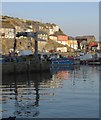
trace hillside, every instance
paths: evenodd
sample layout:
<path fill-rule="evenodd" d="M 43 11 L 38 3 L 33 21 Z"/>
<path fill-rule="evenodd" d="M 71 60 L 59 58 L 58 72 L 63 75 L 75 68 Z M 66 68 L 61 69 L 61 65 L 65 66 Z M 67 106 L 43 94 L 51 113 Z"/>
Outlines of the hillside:
<path fill-rule="evenodd" d="M 52 28 L 54 26 L 56 26 L 56 24 L 52 23 L 42 23 L 38 21 L 27 20 L 23 19 L 17 18 L 6 16 L 1 16 L 0 19 L 1 17 L 0 21 L 1 23 L 0 25 L 2 29 L 2 27 L 7 28 L 13 28 L 13 30 L 15 26 L 17 28 L 16 30 L 18 33 L 21 29 L 21 31 L 26 31 L 28 29 L 32 30 L 33 32 L 37 31 L 39 26 L 40 26 L 44 29 L 40 29 L 45 32 L 46 32 L 45 30 Z M 32 39 L 28 40 L 28 38 L 20 38 L 18 39 L 17 37 L 17 50 L 21 50 L 32 49 L 30 50 L 34 49 L 34 40 Z M 46 41 L 48 42 L 38 42 L 38 45 L 39 51 L 43 49 L 41 48 L 46 48 L 48 50 L 52 49 L 53 47 L 54 49 L 58 47 L 63 47 L 65 46 L 63 45 L 51 40 Z M 11 49 L 12 49 L 14 44 L 14 39 L 12 38 L 2 38 L 2 53 L 4 54 L 8 54 L 10 48 Z M 54 33 L 57 34 L 64 34 L 62 30 L 61 29 L 60 27 L 59 30 Z M 65 47 L 67 47 L 68 51 L 70 51 L 70 47 L 66 46 Z M 46 27 L 48 26 L 49 28 Z M 1 20 L 2 18 L 2 22 Z"/>
<path fill-rule="evenodd" d="M 47 50 L 56 49 L 58 47 L 67 47 L 67 51 L 73 51 L 75 50 L 71 48 L 67 45 L 64 45 L 56 42 L 52 40 L 48 40 L 47 45 L 46 43 L 45 47 Z"/>

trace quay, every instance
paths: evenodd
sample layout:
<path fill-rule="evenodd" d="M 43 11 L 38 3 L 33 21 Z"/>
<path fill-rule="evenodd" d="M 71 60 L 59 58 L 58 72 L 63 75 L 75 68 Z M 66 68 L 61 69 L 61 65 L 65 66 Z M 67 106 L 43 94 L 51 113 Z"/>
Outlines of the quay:
<path fill-rule="evenodd" d="M 23 56 L 7 57 L 2 58 L 2 62 L 1 67 L 3 75 L 4 74 L 12 74 L 17 73 L 21 74 L 22 73 L 35 72 L 33 73 L 38 72 L 47 72 L 47 71 L 49 72 L 52 66 L 53 67 L 63 66 L 66 67 L 64 66 L 69 66 L 73 65 L 72 66 L 85 64 L 90 65 L 101 65 L 101 58 L 97 58 L 95 59 L 91 54 L 87 54 L 83 55 L 84 56 L 76 57 L 68 56 L 68 57 L 60 55 L 57 53 L 52 54 L 46 53 L 48 54 L 44 53 L 41 53 L 36 56 L 38 57 L 32 56 L 34 55 Z M 88 55 L 89 55 L 91 56 L 89 57 Z"/>
<path fill-rule="evenodd" d="M 26 61 L 24 62 L 6 62 L 1 65 L 2 70 L 2 74 L 10 74 L 19 73 L 17 74 L 32 72 L 44 72 L 48 71 L 46 72 L 50 71 L 50 61 L 40 61 L 42 62 L 36 61 Z"/>

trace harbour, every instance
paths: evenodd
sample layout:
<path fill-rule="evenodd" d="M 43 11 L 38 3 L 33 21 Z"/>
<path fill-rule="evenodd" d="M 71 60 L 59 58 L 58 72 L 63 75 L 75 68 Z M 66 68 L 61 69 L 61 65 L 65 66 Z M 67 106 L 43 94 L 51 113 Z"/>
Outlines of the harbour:
<path fill-rule="evenodd" d="M 70 67 L 58 67 L 51 69 L 51 72 L 47 73 L 34 73 L 15 75 L 17 74 L 3 76 L 2 81 L 2 98 L 2 102 L 0 102 L 0 106 L 2 103 L 2 108 L 1 113 L 3 118 L 12 116 L 10 117 L 22 118 L 98 118 L 99 114 L 99 70 L 100 66 L 96 66 L 80 65 L 82 66 Z"/>
<path fill-rule="evenodd" d="M 100 7 L 99 2 L 61 2 L 8 2 L 3 2 L 2 7 L 2 13 L 0 16 L 0 67 L 0 74 L 1 78 L 0 85 L 0 120 L 20 120 L 41 119 L 46 120 L 51 118 L 56 120 L 60 119 L 79 120 L 98 120 L 100 116 L 100 98 L 101 72 L 101 36 L 99 36 L 100 31 L 99 26 L 99 13 Z"/>

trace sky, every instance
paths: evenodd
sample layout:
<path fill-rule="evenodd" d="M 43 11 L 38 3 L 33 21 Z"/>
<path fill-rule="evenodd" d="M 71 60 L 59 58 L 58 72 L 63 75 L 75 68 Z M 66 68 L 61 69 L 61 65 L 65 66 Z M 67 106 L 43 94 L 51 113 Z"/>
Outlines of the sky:
<path fill-rule="evenodd" d="M 63 31 L 66 35 L 71 36 L 75 36 L 73 37 L 80 35 L 95 35 L 95 36 L 98 41 L 99 37 L 99 3 L 97 2 L 3 2 L 2 5 L 2 15 L 6 15 L 10 16 L 15 17 L 26 19 L 39 21 L 45 23 L 54 23 L 58 25 Z"/>

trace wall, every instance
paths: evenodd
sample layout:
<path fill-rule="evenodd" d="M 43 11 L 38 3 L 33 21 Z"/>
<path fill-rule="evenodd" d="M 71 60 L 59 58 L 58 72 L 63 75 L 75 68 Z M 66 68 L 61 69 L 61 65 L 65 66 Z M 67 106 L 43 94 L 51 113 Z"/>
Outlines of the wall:
<path fill-rule="evenodd" d="M 5 74 L 13 74 L 14 72 L 16 73 L 20 73 L 35 72 L 39 72 L 50 71 L 50 62 L 48 61 L 42 61 L 42 64 L 41 62 L 33 61 L 30 62 L 30 61 L 26 62 L 18 62 L 20 63 L 8 62 L 7 64 L 7 62 L 3 64 L 2 65 L 2 73 Z"/>

